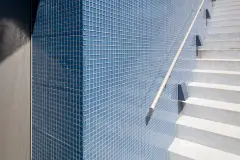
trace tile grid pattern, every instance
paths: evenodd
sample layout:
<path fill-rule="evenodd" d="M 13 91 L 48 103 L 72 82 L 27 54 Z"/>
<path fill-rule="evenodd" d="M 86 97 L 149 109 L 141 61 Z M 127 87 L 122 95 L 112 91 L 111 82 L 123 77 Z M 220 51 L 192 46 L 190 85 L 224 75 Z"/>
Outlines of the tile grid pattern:
<path fill-rule="evenodd" d="M 82 65 L 82 45 L 82 16 L 81 1 L 63 1 L 55 0 L 45 1 L 41 0 L 39 5 L 36 23 L 35 25 L 33 37 L 33 54 L 32 59 L 33 69 L 32 76 L 33 84 L 32 88 L 33 118 L 33 159 L 48 160 L 69 160 L 82 159 L 83 152 L 82 145 L 82 129 L 83 125 L 82 104 L 82 72 L 83 74 Z"/>
<path fill-rule="evenodd" d="M 69 160 L 73 159 L 96 160 L 114 159 L 121 160 L 132 159 L 153 160 L 158 159 L 167 160 L 167 149 L 174 137 L 175 122 L 177 117 L 176 88 L 176 83 L 180 81 L 187 81 L 191 79 L 191 71 L 195 65 L 195 34 L 204 35 L 205 22 L 203 9 L 187 42 L 180 58 L 149 125 L 145 126 L 145 117 L 148 109 L 175 55 L 202 0 L 153 0 L 149 1 L 139 0 L 129 0 L 115 1 L 97 0 L 69 1 L 51 0 L 47 1 L 41 0 L 33 37 L 33 160 Z M 211 6 L 210 1 L 206 0 L 205 8 Z"/>

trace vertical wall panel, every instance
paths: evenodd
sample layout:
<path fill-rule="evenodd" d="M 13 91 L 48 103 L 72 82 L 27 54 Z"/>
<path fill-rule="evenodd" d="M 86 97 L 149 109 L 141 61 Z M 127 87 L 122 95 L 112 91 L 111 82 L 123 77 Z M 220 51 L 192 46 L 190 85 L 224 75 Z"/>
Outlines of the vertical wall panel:
<path fill-rule="evenodd" d="M 1 94 L 0 99 L 0 160 L 30 160 L 30 43 L 26 43 L 28 44 L 23 45 L 18 49 L 9 57 L 7 59 L 0 63 L 0 90 Z"/>
<path fill-rule="evenodd" d="M 33 36 L 32 79 L 33 123 L 33 159 L 40 160 L 71 160 L 82 159 L 82 128 L 83 124 L 82 107 L 82 38 L 82 16 L 81 1 L 72 0 L 74 1 L 47 0 L 49 1 L 40 0 Z"/>
<path fill-rule="evenodd" d="M 31 111 L 30 106 L 30 59 L 31 59 L 30 52 L 30 43 L 29 39 L 30 33 L 30 0 L 1 0 L 0 3 L 0 160 L 30 160 L 30 132 L 31 134 L 30 125 L 31 127 L 30 119 L 31 119 L 30 115 Z"/>
<path fill-rule="evenodd" d="M 211 1 L 207 0 L 187 41 L 177 65 L 159 102 L 155 113 L 148 126 L 145 125 L 145 117 L 156 93 L 199 7 L 201 0 L 153 0 L 149 1 L 141 0 L 85 0 L 81 1 L 51 0 L 47 1 L 41 0 L 38 13 L 33 39 L 33 159 L 38 160 L 68 160 L 72 159 L 99 160 L 167 160 L 167 147 L 171 144 L 175 134 L 175 123 L 178 111 L 176 97 L 176 87 L 178 82 L 191 80 L 191 71 L 194 67 L 196 55 L 195 40 L 196 34 L 205 35 L 205 8 L 211 7 Z"/>

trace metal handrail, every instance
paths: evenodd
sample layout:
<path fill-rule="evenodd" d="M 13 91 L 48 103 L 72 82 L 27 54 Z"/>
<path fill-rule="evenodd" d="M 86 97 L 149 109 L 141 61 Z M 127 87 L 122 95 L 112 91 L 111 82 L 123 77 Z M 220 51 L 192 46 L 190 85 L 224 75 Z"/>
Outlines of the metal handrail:
<path fill-rule="evenodd" d="M 174 58 L 172 63 L 159 89 L 155 97 L 153 102 L 150 107 L 148 113 L 146 117 L 146 123 L 147 125 L 150 120 L 152 115 L 156 107 L 160 97 L 162 94 L 166 85 L 171 74 L 175 66 L 180 55 L 185 44 L 188 37 L 189 36 L 195 22 L 198 16 L 205 1 L 206 0 L 202 0 L 202 1 L 196 14 L 189 28 L 187 33 L 184 38 L 184 39 L 181 44 L 175 57 Z"/>

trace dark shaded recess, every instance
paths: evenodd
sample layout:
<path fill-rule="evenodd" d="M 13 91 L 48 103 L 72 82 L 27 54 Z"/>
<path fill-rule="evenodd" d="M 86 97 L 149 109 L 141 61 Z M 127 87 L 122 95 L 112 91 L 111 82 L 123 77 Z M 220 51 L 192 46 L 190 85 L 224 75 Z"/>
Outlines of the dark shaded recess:
<path fill-rule="evenodd" d="M 32 0 L 32 2 L 31 6 L 32 4 L 31 15 L 32 18 L 31 23 L 32 21 L 31 25 L 32 25 L 31 29 L 31 33 L 33 33 L 35 21 L 36 21 L 37 11 L 39 3 L 39 0 Z"/>
<path fill-rule="evenodd" d="M 0 0 L 0 63 L 4 60 L 20 47 L 26 43 L 30 38 L 33 31 L 33 29 L 36 17 L 39 0 Z"/>

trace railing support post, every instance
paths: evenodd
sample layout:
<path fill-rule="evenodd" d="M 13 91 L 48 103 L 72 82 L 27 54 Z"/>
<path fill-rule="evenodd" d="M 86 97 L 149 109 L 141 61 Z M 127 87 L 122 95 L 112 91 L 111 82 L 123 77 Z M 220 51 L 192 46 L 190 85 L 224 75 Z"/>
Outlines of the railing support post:
<path fill-rule="evenodd" d="M 178 115 L 183 109 L 185 104 L 184 100 L 185 102 L 188 97 L 187 86 L 185 82 L 180 82 L 182 83 L 178 83 L 177 90 L 178 88 L 178 96 L 177 94 L 178 98 Z"/>
<path fill-rule="evenodd" d="M 202 46 L 202 42 L 200 36 L 198 35 L 196 35 L 196 57 L 198 57 L 198 50 L 199 46 Z"/>
<path fill-rule="evenodd" d="M 206 27 L 208 24 L 208 19 L 211 19 L 211 17 L 210 13 L 208 9 L 206 9 Z"/>

